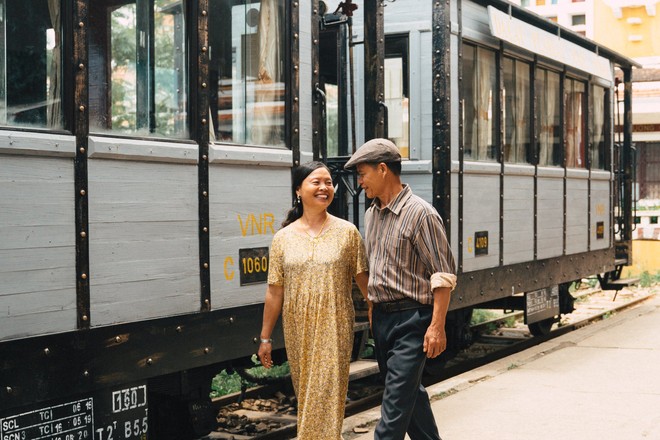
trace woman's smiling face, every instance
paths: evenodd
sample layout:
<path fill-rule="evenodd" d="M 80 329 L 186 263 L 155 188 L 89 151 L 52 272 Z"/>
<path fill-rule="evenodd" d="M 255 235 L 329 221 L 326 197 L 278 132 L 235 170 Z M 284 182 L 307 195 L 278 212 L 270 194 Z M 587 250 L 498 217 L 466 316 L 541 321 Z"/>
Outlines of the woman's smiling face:
<path fill-rule="evenodd" d="M 330 205 L 334 197 L 334 188 L 331 176 L 328 170 L 324 166 L 316 169 L 305 178 L 297 191 L 302 201 L 304 206 L 313 207 L 319 207 L 325 209 Z"/>

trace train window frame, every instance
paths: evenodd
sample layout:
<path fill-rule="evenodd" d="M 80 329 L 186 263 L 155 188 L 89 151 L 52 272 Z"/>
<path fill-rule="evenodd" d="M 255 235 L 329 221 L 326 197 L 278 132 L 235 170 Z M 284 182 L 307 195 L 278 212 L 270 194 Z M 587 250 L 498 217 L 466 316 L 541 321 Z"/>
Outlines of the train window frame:
<path fill-rule="evenodd" d="M 535 104 L 535 129 L 537 162 L 539 166 L 559 167 L 563 166 L 562 126 L 561 113 L 562 99 L 561 92 L 562 74 L 558 71 L 540 63 L 536 63 L 535 70 L 535 94 L 534 98 Z M 549 115 L 547 111 L 549 107 L 548 79 L 551 76 L 556 79 L 556 86 L 555 103 L 552 107 L 554 115 Z M 550 117 L 553 121 L 549 122 Z"/>
<path fill-rule="evenodd" d="M 589 96 L 589 109 L 593 109 L 589 114 L 589 132 L 590 136 L 589 149 L 589 169 L 606 170 L 610 169 L 610 157 L 608 145 L 611 143 L 610 129 L 611 125 L 610 119 L 611 111 L 611 91 L 610 87 L 594 82 L 589 84 L 590 91 Z M 599 115 L 602 116 L 602 124 L 600 127 L 600 137 L 598 133 L 596 121 Z M 602 92 L 602 105 L 599 107 L 597 102 L 599 94 L 601 94 L 596 92 Z M 597 112 L 599 108 L 602 109 L 602 113 Z"/>
<path fill-rule="evenodd" d="M 214 0 L 216 4 L 209 11 L 209 66 L 211 103 L 209 108 L 210 124 L 209 129 L 210 143 L 216 145 L 232 145 L 265 148 L 290 149 L 287 136 L 289 122 L 287 102 L 293 88 L 292 80 L 287 63 L 288 51 L 292 43 L 286 28 L 290 20 L 291 8 L 289 2 L 238 0 Z M 240 12 L 239 7 L 244 8 L 244 32 L 240 37 L 240 47 L 232 46 L 232 21 Z M 261 118 L 262 125 L 270 128 L 259 131 L 253 130 L 257 124 L 250 124 L 250 116 Z M 249 110 L 251 104 L 253 109 L 260 105 L 265 108 L 269 104 L 273 111 L 260 113 Z M 259 50 L 264 40 L 274 52 L 266 54 Z M 222 119 L 226 119 L 229 112 L 231 123 L 230 129 L 223 130 Z M 216 33 L 228 29 L 230 38 L 223 38 Z M 248 72 L 256 72 L 251 83 L 246 80 Z M 261 27 L 273 22 L 275 26 L 269 26 L 264 33 L 260 33 Z M 221 98 L 227 89 L 231 95 L 230 100 Z M 262 14 L 262 4 L 268 5 L 268 14 Z M 218 14 L 219 9 L 228 9 L 228 14 Z M 229 26 L 222 26 L 228 16 L 230 21 Z M 273 43 L 273 36 L 279 37 L 279 42 Z M 234 76 L 234 71 L 240 72 L 238 78 Z M 238 62 L 243 70 L 236 67 Z M 219 63 L 224 61 L 224 67 Z M 272 97 L 277 99 L 266 100 Z M 242 61 L 248 60 L 249 64 Z"/>
<path fill-rule="evenodd" d="M 500 156 L 500 149 L 498 132 L 499 126 L 498 108 L 499 100 L 497 89 L 498 79 L 498 67 L 497 60 L 499 51 L 464 40 L 461 43 L 463 77 L 462 77 L 459 93 L 462 111 L 460 117 L 462 121 L 463 133 L 461 137 L 463 145 L 463 154 L 465 160 L 497 162 Z M 487 101 L 475 102 L 479 93 L 465 93 L 469 90 L 467 86 L 468 82 L 473 82 L 477 80 L 478 72 L 471 81 L 468 62 L 472 59 L 473 65 L 472 72 L 486 66 L 479 64 L 479 54 L 489 54 L 492 62 L 490 75 L 488 79 L 481 78 L 482 82 L 490 80 L 491 89 L 485 110 L 476 107 Z M 475 107 L 471 114 L 468 110 L 468 97 L 471 97 Z M 467 121 L 473 120 L 475 130 L 471 130 Z M 481 145 L 480 138 L 485 139 L 485 145 Z M 468 51 L 474 52 L 472 57 L 468 56 Z M 475 115 L 486 116 L 479 119 Z M 472 137 L 476 140 L 471 142 Z M 473 155 L 472 150 L 476 150 Z"/>
<path fill-rule="evenodd" d="M 0 2 L 2 17 L 0 21 L 0 30 L 3 44 L 0 48 L 0 127 L 4 129 L 70 133 L 69 119 L 70 103 L 64 98 L 70 95 L 67 80 L 69 68 L 65 60 L 69 57 L 65 42 L 71 37 L 68 28 L 67 3 L 61 0 L 50 0 L 38 3 L 46 6 L 44 11 L 33 11 L 35 1 L 15 2 L 4 0 Z M 12 79 L 8 75 L 15 76 L 21 80 Z M 11 20 L 12 14 L 17 20 Z M 30 25 L 30 18 L 35 19 Z M 25 47 L 23 51 L 16 49 Z M 11 45 L 12 50 L 7 49 Z"/>
<path fill-rule="evenodd" d="M 410 75 L 410 37 L 408 33 L 402 34 L 389 34 L 385 36 L 385 44 L 384 65 L 385 101 L 388 111 L 388 138 L 398 147 L 403 159 L 410 159 L 410 138 L 411 134 L 410 113 L 411 104 Z M 396 73 L 400 73 L 400 83 L 396 85 L 391 83 L 396 77 Z M 399 95 L 394 97 L 388 96 L 390 90 L 400 91 Z M 401 126 L 393 130 L 393 122 L 401 121 Z M 394 135 L 400 132 L 401 136 Z M 397 62 L 393 60 L 401 60 Z"/>
<path fill-rule="evenodd" d="M 89 29 L 89 131 L 96 135 L 105 136 L 186 141 L 190 138 L 189 59 L 189 0 L 99 0 L 90 5 L 89 18 L 90 24 Z M 112 43 L 124 40 L 124 47 Z"/>
<path fill-rule="evenodd" d="M 562 98 L 563 114 L 564 166 L 567 168 L 578 169 L 587 169 L 587 154 L 588 107 L 588 82 L 582 79 L 566 75 L 563 79 L 563 94 Z"/>
<path fill-rule="evenodd" d="M 532 108 L 531 85 L 533 64 L 517 58 L 504 55 L 502 70 L 503 74 L 502 82 L 503 86 L 501 97 L 502 118 L 503 124 L 502 130 L 503 160 L 508 163 L 530 164 L 532 156 L 532 144 L 531 131 L 533 118 L 531 114 Z M 512 112 L 508 112 L 509 104 L 514 103 Z M 511 93 L 507 93 L 509 88 L 513 89 Z M 510 65 L 511 72 L 506 71 Z M 507 87 L 510 82 L 513 87 Z M 521 103 L 523 108 L 519 108 Z"/>

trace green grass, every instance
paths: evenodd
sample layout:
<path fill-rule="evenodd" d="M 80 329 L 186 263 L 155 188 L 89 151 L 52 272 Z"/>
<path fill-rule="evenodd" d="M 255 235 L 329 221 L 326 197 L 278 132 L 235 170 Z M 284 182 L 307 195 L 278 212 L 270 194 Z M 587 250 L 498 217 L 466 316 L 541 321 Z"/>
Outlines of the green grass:
<path fill-rule="evenodd" d="M 228 373 L 226 369 L 222 371 L 214 377 L 212 381 L 210 397 L 213 398 L 222 396 L 240 391 L 243 384 L 242 378 L 236 372 Z"/>
<path fill-rule="evenodd" d="M 474 309 L 472 313 L 471 321 L 471 325 L 476 325 L 490 320 L 499 317 L 500 315 L 490 310 L 486 309 Z"/>
<path fill-rule="evenodd" d="M 647 271 L 642 272 L 640 275 L 640 286 L 645 287 L 649 287 L 656 284 L 660 283 L 660 270 L 655 273 L 656 274 L 651 274 Z"/>
<path fill-rule="evenodd" d="M 498 313 L 488 309 L 474 309 L 472 314 L 471 321 L 471 325 L 475 325 L 479 324 L 495 319 L 502 317 L 502 313 Z M 488 332 L 492 332 L 496 330 L 500 327 L 511 328 L 515 327 L 517 321 L 516 317 L 511 316 L 511 317 L 506 318 L 504 322 L 500 324 L 494 323 L 488 324 L 485 329 Z"/>
<path fill-rule="evenodd" d="M 257 383 L 246 380 L 235 372 L 228 372 L 225 368 L 212 379 L 210 398 L 219 397 L 241 391 L 244 388 L 256 387 Z M 290 372 L 288 362 L 285 362 L 280 365 L 276 365 L 269 369 L 267 369 L 259 365 L 246 370 L 249 375 L 257 379 L 280 378 L 287 376 Z M 251 360 L 257 365 L 256 356 Z"/>

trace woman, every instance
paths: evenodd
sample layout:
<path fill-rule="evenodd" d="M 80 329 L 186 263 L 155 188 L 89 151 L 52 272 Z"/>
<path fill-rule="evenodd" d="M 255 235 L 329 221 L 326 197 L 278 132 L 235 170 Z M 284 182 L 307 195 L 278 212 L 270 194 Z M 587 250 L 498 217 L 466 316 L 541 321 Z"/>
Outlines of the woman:
<path fill-rule="evenodd" d="M 288 213 L 282 229 L 275 234 L 270 251 L 268 281 L 258 357 L 266 369 L 272 366 L 271 334 L 278 317 L 282 312 L 285 343 L 293 383 L 298 402 L 298 440 L 340 440 L 348 383 L 350 359 L 353 343 L 354 311 L 351 292 L 353 277 L 364 296 L 367 297 L 368 268 L 362 238 L 353 224 L 328 214 L 327 209 L 334 197 L 334 189 L 329 169 L 321 162 L 311 162 L 294 169 L 293 184 L 297 198 L 294 206 Z"/>

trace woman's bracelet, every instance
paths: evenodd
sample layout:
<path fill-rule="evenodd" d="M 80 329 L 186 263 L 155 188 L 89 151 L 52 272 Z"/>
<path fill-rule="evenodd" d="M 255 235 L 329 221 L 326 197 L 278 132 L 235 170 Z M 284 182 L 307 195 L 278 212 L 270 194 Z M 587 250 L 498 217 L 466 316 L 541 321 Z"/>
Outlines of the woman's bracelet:
<path fill-rule="evenodd" d="M 271 343 L 273 342 L 272 338 L 261 338 L 260 341 L 262 344 L 266 344 Z"/>

